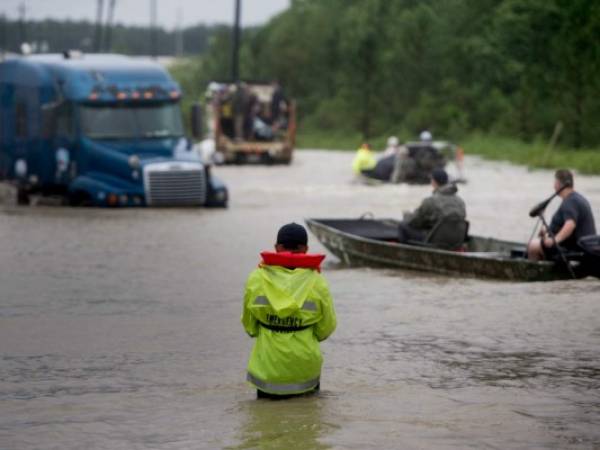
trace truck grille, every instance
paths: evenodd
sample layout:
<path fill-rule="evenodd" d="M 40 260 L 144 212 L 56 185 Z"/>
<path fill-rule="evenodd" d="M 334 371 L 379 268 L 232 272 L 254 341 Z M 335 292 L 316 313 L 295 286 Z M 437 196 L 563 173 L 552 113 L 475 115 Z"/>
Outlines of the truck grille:
<path fill-rule="evenodd" d="M 173 170 L 153 170 L 148 167 L 145 173 L 146 177 L 146 201 L 148 205 L 165 206 L 176 206 L 201 205 L 205 203 L 206 199 L 206 177 L 203 168 L 197 169 Z"/>

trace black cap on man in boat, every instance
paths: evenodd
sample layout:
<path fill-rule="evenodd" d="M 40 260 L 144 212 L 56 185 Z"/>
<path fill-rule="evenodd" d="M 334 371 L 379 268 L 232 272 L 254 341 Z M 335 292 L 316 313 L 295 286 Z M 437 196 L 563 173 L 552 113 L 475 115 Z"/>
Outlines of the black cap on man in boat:
<path fill-rule="evenodd" d="M 449 179 L 447 172 L 443 169 L 439 168 L 435 168 L 431 173 L 431 177 L 439 186 L 443 186 L 448 183 Z"/>
<path fill-rule="evenodd" d="M 276 244 L 281 244 L 287 249 L 294 249 L 301 245 L 307 245 L 308 240 L 308 236 L 306 230 L 303 226 L 296 223 L 290 223 L 281 227 L 278 232 L 277 236 L 277 240 Z"/>

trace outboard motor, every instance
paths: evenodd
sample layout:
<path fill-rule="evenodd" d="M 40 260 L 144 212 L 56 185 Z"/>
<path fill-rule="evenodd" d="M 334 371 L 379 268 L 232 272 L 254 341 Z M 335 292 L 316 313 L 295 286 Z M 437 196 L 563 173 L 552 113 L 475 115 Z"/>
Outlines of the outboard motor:
<path fill-rule="evenodd" d="M 586 273 L 595 277 L 600 278 L 600 235 L 592 235 L 579 238 L 578 243 L 579 247 L 583 250 L 584 254 L 582 261 Z"/>

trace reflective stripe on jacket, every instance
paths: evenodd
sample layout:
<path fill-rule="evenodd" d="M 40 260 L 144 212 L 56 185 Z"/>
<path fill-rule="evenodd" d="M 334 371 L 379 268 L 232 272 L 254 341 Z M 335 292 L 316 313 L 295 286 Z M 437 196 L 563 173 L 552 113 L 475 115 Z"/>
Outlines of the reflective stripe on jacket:
<path fill-rule="evenodd" d="M 256 339 L 248 364 L 247 380 L 257 388 L 268 393 L 279 395 L 301 393 L 314 389 L 319 382 L 322 360 L 319 343 L 330 335 L 336 327 L 336 318 L 332 300 L 326 281 L 317 270 L 300 268 L 290 269 L 279 266 L 263 265 L 250 274 L 246 286 L 243 310 L 241 321 L 247 333 Z"/>

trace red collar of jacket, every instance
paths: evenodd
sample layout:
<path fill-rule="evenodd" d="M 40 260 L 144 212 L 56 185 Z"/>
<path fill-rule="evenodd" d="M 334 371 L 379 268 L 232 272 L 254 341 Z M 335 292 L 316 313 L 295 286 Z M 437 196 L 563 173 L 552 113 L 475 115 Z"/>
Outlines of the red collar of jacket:
<path fill-rule="evenodd" d="M 260 253 L 262 258 L 262 261 L 260 265 L 273 265 L 291 268 L 308 268 L 320 271 L 320 265 L 326 256 L 322 254 L 294 253 L 290 252 L 279 252 L 265 251 Z"/>

